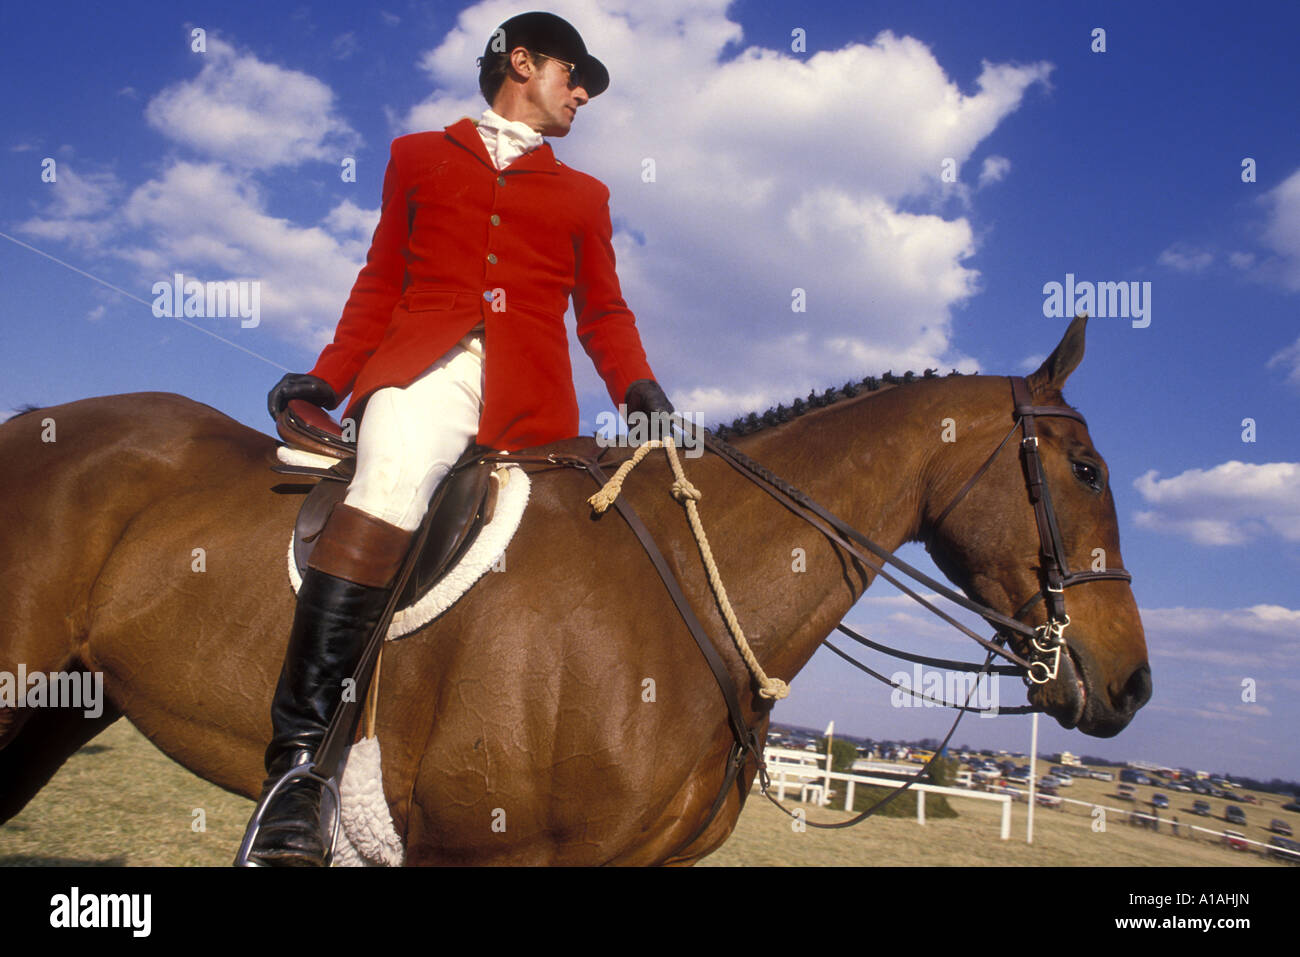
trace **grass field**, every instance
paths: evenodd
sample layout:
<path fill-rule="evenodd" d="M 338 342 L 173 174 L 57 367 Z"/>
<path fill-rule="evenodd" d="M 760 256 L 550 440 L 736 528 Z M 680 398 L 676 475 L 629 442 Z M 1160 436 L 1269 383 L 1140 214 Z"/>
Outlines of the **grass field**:
<path fill-rule="evenodd" d="M 0 866 L 84 865 L 89 866 L 226 866 L 232 861 L 253 803 L 210 785 L 171 761 L 122 719 L 77 753 L 22 813 L 0 828 Z M 1206 837 L 1173 836 L 1164 826 L 1157 833 L 1125 824 L 1123 814 L 1108 813 L 1104 830 L 1096 831 L 1088 809 L 1036 810 L 1034 845 L 1025 844 L 1025 804 L 1013 805 L 1012 840 L 998 840 L 999 807 L 995 802 L 951 800 L 960 817 L 918 825 L 914 819 L 874 818 L 855 828 L 830 832 L 792 829 L 792 822 L 755 790 L 730 840 L 702 866 L 920 865 L 925 866 L 1145 865 L 1180 866 L 1284 865 L 1250 852 L 1234 851 Z M 1266 840 L 1268 819 L 1297 816 L 1280 810 L 1281 798 L 1260 794 L 1263 806 L 1244 805 L 1250 826 L 1233 828 L 1256 840 Z M 1191 795 L 1167 792 L 1173 805 L 1162 817 L 1177 815 L 1182 823 L 1221 829 L 1223 801 L 1212 801 L 1218 820 L 1191 816 Z M 1063 795 L 1118 806 L 1112 783 L 1080 780 Z M 812 820 L 841 820 L 843 813 L 809 809 Z M 1137 806 L 1146 809 L 1152 788 L 1143 788 Z"/>

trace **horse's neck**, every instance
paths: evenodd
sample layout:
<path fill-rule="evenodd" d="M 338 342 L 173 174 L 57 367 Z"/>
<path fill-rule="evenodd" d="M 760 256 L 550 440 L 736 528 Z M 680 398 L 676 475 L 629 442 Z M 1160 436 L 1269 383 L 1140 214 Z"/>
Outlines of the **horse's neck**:
<path fill-rule="evenodd" d="M 746 453 L 879 544 L 891 550 L 918 536 L 927 489 L 925 478 L 939 433 L 937 420 L 930 429 L 929 403 L 919 387 L 907 386 L 849 400 L 797 418 L 783 426 L 759 433 L 741 446 Z"/>
<path fill-rule="evenodd" d="M 929 433 L 932 401 L 919 386 L 905 386 L 833 405 L 740 440 L 738 447 L 881 546 L 891 550 L 917 536 L 927 493 L 925 477 L 938 435 L 938 419 Z M 861 594 L 864 586 L 856 572 L 845 573 L 845 566 L 820 534 L 807 525 L 796 541 L 812 546 L 806 549 L 806 569 L 781 581 L 756 582 L 750 595 L 769 614 L 758 642 L 760 660 L 780 677 L 794 676 Z M 781 508 L 755 487 L 749 500 L 755 509 L 749 535 L 754 555 L 771 550 L 774 543 L 772 520 L 783 521 Z M 783 597 L 775 604 L 761 593 L 764 588 Z"/>

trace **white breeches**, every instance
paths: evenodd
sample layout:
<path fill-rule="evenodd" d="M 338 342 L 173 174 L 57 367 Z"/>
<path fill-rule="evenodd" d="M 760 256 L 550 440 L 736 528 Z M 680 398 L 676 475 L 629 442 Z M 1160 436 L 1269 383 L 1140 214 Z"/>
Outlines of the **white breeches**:
<path fill-rule="evenodd" d="M 477 435 L 483 403 L 483 349 L 481 335 L 469 334 L 410 385 L 403 388 L 391 387 L 377 390 L 370 396 L 359 428 L 356 473 L 346 493 L 345 503 L 388 523 L 412 532 L 419 526 L 435 489 Z"/>

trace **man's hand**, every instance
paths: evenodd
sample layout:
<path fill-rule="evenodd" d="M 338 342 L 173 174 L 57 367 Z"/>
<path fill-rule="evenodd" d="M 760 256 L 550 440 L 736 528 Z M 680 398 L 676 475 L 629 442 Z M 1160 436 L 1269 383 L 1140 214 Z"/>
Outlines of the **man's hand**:
<path fill-rule="evenodd" d="M 291 399 L 302 399 L 326 409 L 332 409 L 339 404 L 339 398 L 329 384 L 322 379 L 308 374 L 290 374 L 284 376 L 268 393 L 268 409 L 272 418 L 276 419 Z"/>
<path fill-rule="evenodd" d="M 633 382 L 629 387 L 625 396 L 626 415 L 629 429 L 633 429 L 635 418 L 644 417 L 648 431 L 647 438 L 664 439 L 673 436 L 672 421 L 670 417 L 675 411 L 663 390 L 653 379 L 641 379 Z"/>
<path fill-rule="evenodd" d="M 629 415 L 638 412 L 648 415 L 656 413 L 672 414 L 675 410 L 660 385 L 652 379 L 640 379 L 632 383 L 628 388 L 625 398 L 625 404 Z"/>

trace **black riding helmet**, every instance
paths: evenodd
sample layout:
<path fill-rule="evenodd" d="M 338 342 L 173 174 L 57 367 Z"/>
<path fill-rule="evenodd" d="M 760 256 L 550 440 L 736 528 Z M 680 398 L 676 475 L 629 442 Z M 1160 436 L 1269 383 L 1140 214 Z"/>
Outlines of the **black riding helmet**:
<path fill-rule="evenodd" d="M 585 44 L 577 30 L 561 17 L 546 12 L 528 12 L 511 18 L 500 25 L 489 39 L 483 55 L 478 61 L 480 69 L 479 84 L 481 92 L 490 103 L 493 98 L 487 87 L 490 73 L 496 62 L 518 46 L 577 66 L 578 80 L 591 99 L 603 92 L 609 86 L 609 75 L 605 66 L 587 51 Z"/>

